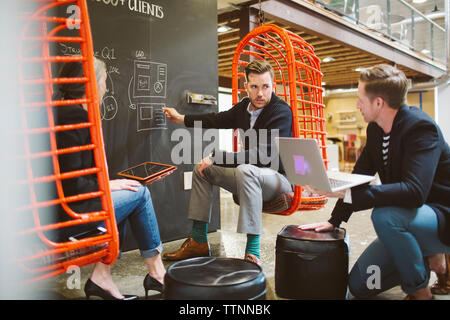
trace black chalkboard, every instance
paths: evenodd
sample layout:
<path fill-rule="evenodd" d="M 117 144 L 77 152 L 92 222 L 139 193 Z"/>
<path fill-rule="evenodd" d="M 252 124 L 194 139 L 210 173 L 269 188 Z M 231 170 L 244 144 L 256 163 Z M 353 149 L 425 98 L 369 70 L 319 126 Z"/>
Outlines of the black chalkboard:
<path fill-rule="evenodd" d="M 181 114 L 196 113 L 217 112 L 217 106 L 187 104 L 186 99 L 186 92 L 209 94 L 217 97 L 218 82 L 217 59 L 217 1 L 204 0 L 87 0 L 88 4 L 95 55 L 106 62 L 108 70 L 107 91 L 101 105 L 104 138 L 110 178 L 119 178 L 116 173 L 131 166 L 147 161 L 173 164 L 171 157 L 171 149 L 180 142 L 171 140 L 172 131 L 182 126 L 167 122 L 161 108 L 166 105 L 176 107 Z M 194 170 L 194 162 L 185 164 L 178 164 L 178 170 L 170 176 L 149 186 L 158 220 L 162 241 L 168 241 L 185 237 L 190 233 L 191 223 L 187 218 L 190 190 L 185 191 L 183 185 L 183 172 Z M 212 218 L 209 231 L 216 231 L 220 224 L 219 209 L 219 191 L 215 189 Z M 74 55 L 78 50 L 74 44 L 58 43 L 57 49 L 61 54 Z M 133 241 L 128 235 L 123 246 L 124 250 L 135 248 Z"/>

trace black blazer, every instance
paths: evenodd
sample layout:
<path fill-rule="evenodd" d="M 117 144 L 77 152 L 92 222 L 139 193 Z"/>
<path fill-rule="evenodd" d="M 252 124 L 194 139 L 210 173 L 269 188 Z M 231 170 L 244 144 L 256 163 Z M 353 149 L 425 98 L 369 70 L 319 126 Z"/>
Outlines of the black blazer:
<path fill-rule="evenodd" d="M 263 129 L 267 129 L 267 140 L 259 140 L 260 136 L 258 133 L 256 146 L 251 146 L 248 137 L 243 141 L 244 149 L 242 152 L 237 152 L 231 154 L 223 151 L 215 150 L 213 159 L 214 163 L 222 166 L 233 167 L 243 163 L 250 163 L 260 167 L 270 167 L 273 162 L 261 161 L 263 156 L 273 159 L 276 155 L 279 164 L 278 169 L 279 173 L 284 173 L 284 169 L 281 163 L 276 147 L 273 148 L 271 130 L 278 129 L 280 137 L 292 137 L 292 112 L 290 107 L 285 101 L 281 99 L 273 92 L 271 99 L 268 105 L 264 107 L 257 119 L 253 127 L 257 131 Z M 195 115 L 186 115 L 184 121 L 186 126 L 190 127 L 194 127 L 194 121 L 202 121 L 202 128 L 229 129 L 237 128 L 246 131 L 250 128 L 250 115 L 247 110 L 249 100 L 247 96 L 230 109 L 224 112 Z M 234 159 L 232 164 L 226 163 L 226 159 Z M 239 159 L 245 159 L 243 162 Z"/>
<path fill-rule="evenodd" d="M 438 217 L 440 241 L 450 246 L 450 150 L 438 126 L 426 113 L 415 107 L 402 106 L 395 117 L 390 135 L 390 140 L 387 165 L 384 169 L 382 155 L 382 144 L 383 130 L 375 123 L 369 123 L 367 130 L 367 142 L 352 172 L 372 175 L 378 172 L 383 185 L 374 186 L 366 185 L 351 188 L 352 204 L 347 204 L 341 199 L 337 202 L 329 222 L 338 227 L 342 221 L 348 221 L 351 212 L 384 206 L 395 206 L 407 208 L 417 208 L 425 204 L 433 208 Z"/>

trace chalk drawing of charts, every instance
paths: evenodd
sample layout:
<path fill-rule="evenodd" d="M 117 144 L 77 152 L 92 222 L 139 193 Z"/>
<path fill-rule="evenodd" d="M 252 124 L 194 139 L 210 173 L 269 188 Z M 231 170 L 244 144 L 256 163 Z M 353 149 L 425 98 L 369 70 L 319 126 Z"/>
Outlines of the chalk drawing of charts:
<path fill-rule="evenodd" d="M 137 131 L 151 130 L 156 129 L 167 129 L 167 124 L 166 117 L 162 109 L 166 105 L 159 103 L 137 103 Z"/>
<path fill-rule="evenodd" d="M 112 96 L 107 96 L 103 97 L 101 102 L 100 109 L 101 119 L 104 120 L 113 120 L 116 115 L 118 111 L 118 105 L 116 99 Z"/>
<path fill-rule="evenodd" d="M 134 60 L 134 75 L 133 96 L 134 98 L 147 97 L 162 98 L 166 98 L 167 70 L 167 64 L 159 63 L 152 62 L 143 60 Z"/>

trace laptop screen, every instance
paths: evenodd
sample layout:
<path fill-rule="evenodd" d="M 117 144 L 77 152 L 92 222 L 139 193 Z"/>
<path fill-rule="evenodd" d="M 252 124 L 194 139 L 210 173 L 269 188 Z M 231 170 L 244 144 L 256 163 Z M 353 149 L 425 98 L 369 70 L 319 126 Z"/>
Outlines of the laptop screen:
<path fill-rule="evenodd" d="M 304 156 L 298 155 L 293 155 L 294 165 L 295 169 L 295 173 L 299 175 L 304 175 L 302 176 L 309 174 L 310 170 L 310 167 Z"/>

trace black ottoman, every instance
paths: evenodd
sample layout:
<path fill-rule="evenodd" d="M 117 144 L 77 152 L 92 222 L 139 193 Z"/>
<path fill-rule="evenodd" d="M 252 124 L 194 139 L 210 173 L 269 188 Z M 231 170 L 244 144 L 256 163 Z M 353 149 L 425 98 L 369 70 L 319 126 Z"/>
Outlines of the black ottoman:
<path fill-rule="evenodd" d="M 208 257 L 199 257 L 180 261 L 169 266 L 166 272 L 163 298 L 173 300 L 260 300 L 265 299 L 266 289 L 265 277 L 260 266 L 253 263 L 240 259 Z"/>
<path fill-rule="evenodd" d="M 278 234 L 276 244 L 275 279 L 275 290 L 277 295 L 282 298 L 299 299 L 345 299 L 346 297 L 348 278 L 348 248 L 345 242 L 345 229 L 335 229 L 335 231 L 317 233 L 313 231 L 304 231 L 293 225 L 287 225 Z"/>

